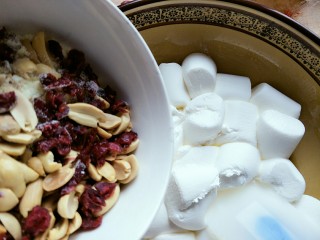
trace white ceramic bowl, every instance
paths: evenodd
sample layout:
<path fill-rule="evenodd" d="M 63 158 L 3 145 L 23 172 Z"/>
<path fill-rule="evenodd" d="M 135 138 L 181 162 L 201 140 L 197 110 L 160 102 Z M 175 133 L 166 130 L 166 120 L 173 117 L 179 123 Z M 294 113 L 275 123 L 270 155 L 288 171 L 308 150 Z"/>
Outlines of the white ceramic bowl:
<path fill-rule="evenodd" d="M 117 90 L 118 94 L 130 104 L 132 111 L 132 120 L 135 131 L 139 134 L 140 144 L 136 154 L 140 164 L 140 171 L 138 176 L 134 181 L 124 188 L 117 203 L 105 216 L 102 224 L 98 229 L 74 235 L 71 239 L 96 239 L 131 240 L 141 238 L 155 215 L 165 191 L 169 176 L 171 165 L 172 146 L 171 123 L 167 99 L 156 63 L 145 43 L 136 30 L 122 13 L 111 2 L 103 0 L 88 1 L 84 0 L 71 1 L 7 0 L 2 0 L 0 11 L 0 25 L 25 33 L 40 30 L 54 34 L 85 53 L 88 60 L 99 74 L 100 80 L 105 80 Z"/>

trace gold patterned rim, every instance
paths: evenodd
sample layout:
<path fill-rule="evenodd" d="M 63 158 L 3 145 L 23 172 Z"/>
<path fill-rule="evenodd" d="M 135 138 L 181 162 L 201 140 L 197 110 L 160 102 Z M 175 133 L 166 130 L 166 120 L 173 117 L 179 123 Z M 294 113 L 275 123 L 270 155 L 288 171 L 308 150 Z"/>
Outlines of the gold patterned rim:
<path fill-rule="evenodd" d="M 293 20 L 278 12 L 261 6 L 261 5 L 246 1 L 187 1 L 183 2 L 179 1 L 147 0 L 141 1 L 141 0 L 122 4 L 118 7 L 126 14 L 128 18 L 139 31 L 158 26 L 170 24 L 181 24 L 185 23 L 213 25 L 240 31 L 260 39 L 277 48 L 289 56 L 305 69 L 320 86 L 320 39 L 312 33 Z M 236 6 L 241 4 L 241 8 Z"/>

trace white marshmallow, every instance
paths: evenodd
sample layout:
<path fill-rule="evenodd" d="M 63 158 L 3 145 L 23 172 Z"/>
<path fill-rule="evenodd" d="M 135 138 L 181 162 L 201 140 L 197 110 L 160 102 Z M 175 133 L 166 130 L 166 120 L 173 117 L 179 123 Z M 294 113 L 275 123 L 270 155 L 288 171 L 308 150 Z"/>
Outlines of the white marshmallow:
<path fill-rule="evenodd" d="M 216 137 L 221 130 L 223 120 L 224 116 L 224 103 L 221 97 L 214 93 L 206 93 L 208 94 L 203 94 L 195 98 L 189 102 L 185 109 L 186 116 L 185 120 L 183 124 L 184 134 L 184 143 L 191 145 L 200 145 L 212 142 Z"/>
<path fill-rule="evenodd" d="M 208 110 L 201 110 L 191 114 L 189 114 L 186 118 L 183 124 L 184 144 L 195 145 L 201 145 L 212 142 L 216 138 L 222 127 L 222 117 L 220 113 L 215 112 Z"/>
<path fill-rule="evenodd" d="M 157 236 L 158 235 L 165 233 L 171 233 L 181 231 L 181 228 L 180 228 L 175 225 L 169 220 L 166 208 L 164 204 L 165 203 L 162 203 L 157 213 L 148 229 L 143 238 L 153 238 Z"/>
<path fill-rule="evenodd" d="M 192 147 L 181 159 L 177 159 L 173 164 L 172 175 L 170 180 L 165 198 L 165 204 L 168 212 L 169 218 L 173 223 L 182 228 L 189 230 L 198 230 L 205 227 L 204 215 L 216 195 L 216 189 L 219 184 L 218 172 L 215 168 L 214 163 L 218 155 L 219 149 L 218 147 L 210 146 L 205 146 L 201 147 Z"/>
<path fill-rule="evenodd" d="M 179 203 L 176 201 L 177 197 L 177 192 L 172 188 L 166 193 L 165 204 L 168 212 L 169 218 L 173 223 L 183 229 L 195 231 L 203 229 L 207 226 L 207 221 L 206 223 L 205 216 L 209 208 L 216 197 L 218 191 L 213 190 L 206 195 L 204 199 L 202 199 L 197 203 L 184 210 L 179 210 L 178 207 Z"/>
<path fill-rule="evenodd" d="M 260 181 L 266 183 L 271 184 L 274 190 L 280 195 L 286 199 L 290 202 L 296 201 L 301 198 L 305 190 L 306 186 L 305 180 L 301 174 L 291 161 L 287 159 L 279 158 L 271 159 L 261 161 L 259 169 L 259 174 L 257 178 Z"/>
<path fill-rule="evenodd" d="M 268 239 L 273 240 L 277 239 L 296 240 L 305 239 L 312 240 L 316 240 L 320 239 L 320 230 L 318 222 L 313 222 L 304 215 L 299 212 L 295 207 L 273 191 L 270 187 L 253 182 L 250 184 L 234 189 L 220 191 L 217 197 L 207 213 L 207 221 L 208 225 L 205 230 L 209 234 L 214 233 L 214 237 L 218 239 L 227 239 L 264 240 Z"/>
<path fill-rule="evenodd" d="M 220 152 L 216 162 L 216 166 L 219 172 L 220 184 L 220 188 L 231 188 L 243 185 L 249 182 L 258 174 L 258 170 L 260 162 L 260 157 L 258 149 L 251 145 L 247 143 L 241 142 L 236 142 L 234 143 L 229 143 L 225 144 L 220 147 Z"/>
<path fill-rule="evenodd" d="M 184 118 L 184 114 L 183 112 L 178 110 L 173 106 L 172 105 L 170 107 L 172 120 L 173 122 L 174 145 L 174 153 L 177 153 L 178 149 L 183 145 L 183 138 L 184 140 L 183 133 L 183 125 L 182 125 Z"/>
<path fill-rule="evenodd" d="M 282 113 L 275 110 L 265 110 L 260 116 L 257 122 L 257 143 L 260 150 L 261 155 L 263 159 L 278 158 L 289 158 L 292 153 L 297 146 L 304 134 L 305 128 L 301 121 L 297 119 Z"/>
<path fill-rule="evenodd" d="M 153 240 L 196 240 L 195 236 L 193 232 L 182 232 L 178 233 L 164 234 L 162 234 L 154 238 Z"/>
<path fill-rule="evenodd" d="M 170 103 L 176 107 L 183 107 L 187 104 L 190 99 L 189 94 L 188 96 L 187 90 L 184 84 L 182 73 L 182 69 L 180 65 L 176 63 L 163 63 L 159 65 L 159 67 L 160 71 L 165 84 L 166 89 L 169 97 Z"/>
<path fill-rule="evenodd" d="M 225 113 L 221 131 L 218 135 L 214 142 L 215 144 L 220 145 L 227 143 L 234 142 L 246 142 L 251 144 L 255 147 L 257 145 L 256 132 L 256 125 L 258 117 L 258 112 L 257 108 L 254 104 L 247 102 L 239 100 L 225 100 Z"/>
<path fill-rule="evenodd" d="M 261 83 L 252 89 L 252 93 L 250 101 L 258 106 L 259 112 L 261 113 L 266 110 L 273 109 L 293 117 L 295 118 L 299 118 L 301 110 L 301 105 L 282 93 L 268 84 L 266 83 Z"/>
<path fill-rule="evenodd" d="M 216 65 L 212 59 L 208 56 L 204 54 L 200 53 L 192 53 L 185 58 L 182 64 L 182 70 L 183 78 L 189 94 L 191 98 L 198 96 L 204 93 L 212 92 L 214 91 L 216 74 L 217 74 L 217 69 Z"/>
<path fill-rule="evenodd" d="M 189 150 L 182 158 L 176 160 L 173 165 L 171 181 L 174 186 L 178 191 L 180 199 L 180 205 L 179 209 L 183 210 L 189 208 L 193 204 L 197 203 L 207 195 L 211 191 L 215 189 L 219 185 L 218 172 L 215 167 L 215 163 L 219 153 L 219 148 L 212 146 L 202 146 L 200 147 L 194 147 Z"/>
<path fill-rule="evenodd" d="M 303 195 L 299 200 L 293 203 L 297 210 L 304 214 L 311 219 L 312 219 L 312 221 L 316 223 L 320 223 L 320 200 L 308 195 Z"/>
<path fill-rule="evenodd" d="M 234 99 L 238 100 L 249 101 L 249 100 L 251 96 L 251 82 L 249 78 L 247 77 L 234 75 L 219 73 L 217 73 L 216 78 L 216 82 L 214 92 L 216 93 L 220 96 L 225 100 L 230 99 Z"/>

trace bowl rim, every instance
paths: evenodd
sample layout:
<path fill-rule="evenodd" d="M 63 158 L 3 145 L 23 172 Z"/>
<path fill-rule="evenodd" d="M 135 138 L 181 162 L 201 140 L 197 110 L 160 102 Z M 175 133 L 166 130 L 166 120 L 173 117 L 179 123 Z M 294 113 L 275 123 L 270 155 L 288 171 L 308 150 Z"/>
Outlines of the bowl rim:
<path fill-rule="evenodd" d="M 246 0 L 216 0 L 214 1 L 221 2 L 225 2 L 232 3 L 251 8 L 267 14 L 285 23 L 294 28 L 305 35 L 306 36 L 311 40 L 317 44 L 320 45 L 320 37 L 317 35 L 311 30 L 307 28 L 303 25 L 297 21 L 281 12 L 261 4 L 252 1 Z M 130 1 L 125 1 L 123 2 L 118 6 L 121 11 L 124 12 L 131 10 L 135 8 L 159 2 L 166 2 L 170 5 L 171 0 L 134 0 Z"/>
<path fill-rule="evenodd" d="M 320 87 L 320 37 L 313 33 L 296 21 L 284 14 L 276 10 L 271 9 L 255 2 L 244 0 L 204 0 L 200 1 L 192 0 L 135 0 L 123 2 L 119 7 L 137 29 L 139 32 L 151 28 L 164 25 L 189 23 L 194 24 L 205 24 L 218 26 L 222 25 L 232 29 L 252 35 L 272 45 L 290 57 L 306 70 Z M 253 30 L 242 23 L 235 25 L 223 22 L 221 23 L 215 19 L 204 20 L 197 17 L 188 19 L 189 16 L 186 12 L 186 18 L 174 17 L 172 21 L 168 21 L 162 18 L 158 18 L 158 9 L 164 9 L 170 13 L 171 9 L 185 7 L 199 7 L 200 11 L 207 7 L 211 7 L 232 12 L 237 7 L 227 7 L 225 9 L 223 4 L 232 4 L 238 6 L 243 7 L 249 10 L 239 10 L 239 14 L 249 12 L 248 16 L 257 16 L 263 25 L 270 28 L 272 31 L 274 25 L 278 26 L 275 33 L 267 34 L 260 30 Z M 144 14 L 149 12 L 156 17 L 145 18 Z M 250 9 L 254 12 L 249 13 Z M 288 39 L 285 41 L 282 39 Z"/>

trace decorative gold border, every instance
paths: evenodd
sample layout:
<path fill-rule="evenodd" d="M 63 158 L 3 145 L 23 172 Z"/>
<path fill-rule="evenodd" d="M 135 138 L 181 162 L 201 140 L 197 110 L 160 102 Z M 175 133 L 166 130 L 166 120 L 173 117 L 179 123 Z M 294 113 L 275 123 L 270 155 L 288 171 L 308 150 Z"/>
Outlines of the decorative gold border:
<path fill-rule="evenodd" d="M 192 4 L 180 6 L 178 3 L 173 5 L 168 5 L 155 8 L 150 8 L 126 15 L 128 18 L 139 31 L 161 25 L 185 23 L 194 23 L 214 25 L 229 28 L 250 34 L 263 40 L 277 47 L 291 57 L 308 71 L 320 85 L 320 53 L 296 35 L 276 23 L 255 14 L 219 6 Z"/>

